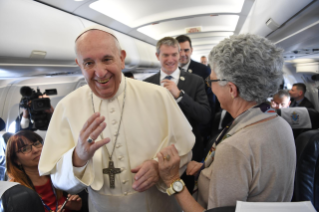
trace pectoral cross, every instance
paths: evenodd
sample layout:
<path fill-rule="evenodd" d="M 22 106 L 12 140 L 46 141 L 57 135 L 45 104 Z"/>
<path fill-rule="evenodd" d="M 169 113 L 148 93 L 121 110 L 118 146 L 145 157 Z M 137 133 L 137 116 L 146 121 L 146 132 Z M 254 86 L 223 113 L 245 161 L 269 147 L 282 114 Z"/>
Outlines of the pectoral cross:
<path fill-rule="evenodd" d="M 110 184 L 110 188 L 113 189 L 115 188 L 115 174 L 121 173 L 121 169 L 119 168 L 114 168 L 114 163 L 111 159 L 109 162 L 109 164 L 108 168 L 103 169 L 103 174 L 108 174 L 109 176 Z"/>

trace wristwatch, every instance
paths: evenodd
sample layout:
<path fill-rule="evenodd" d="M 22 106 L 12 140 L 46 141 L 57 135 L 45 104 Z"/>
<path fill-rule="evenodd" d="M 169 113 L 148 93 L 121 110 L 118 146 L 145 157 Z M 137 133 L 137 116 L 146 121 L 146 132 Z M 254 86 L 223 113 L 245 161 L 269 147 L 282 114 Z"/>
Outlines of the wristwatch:
<path fill-rule="evenodd" d="M 166 191 L 166 192 L 170 197 L 173 194 L 181 192 L 184 189 L 185 185 L 185 184 L 182 179 L 177 179 L 179 180 L 174 181 Z"/>

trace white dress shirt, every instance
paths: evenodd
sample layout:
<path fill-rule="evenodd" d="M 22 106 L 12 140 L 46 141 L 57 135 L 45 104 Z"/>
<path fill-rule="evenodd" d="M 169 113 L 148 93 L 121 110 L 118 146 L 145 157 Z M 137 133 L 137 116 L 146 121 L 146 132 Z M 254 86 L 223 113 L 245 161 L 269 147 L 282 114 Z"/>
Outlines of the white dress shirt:
<path fill-rule="evenodd" d="M 190 59 L 187 64 L 181 67 L 186 73 L 188 69 L 191 61 L 191 59 Z"/>
<path fill-rule="evenodd" d="M 177 66 L 177 69 L 170 75 L 168 76 L 172 76 L 171 82 L 172 81 L 177 85 L 178 85 L 180 74 L 180 70 Z M 161 81 L 167 76 L 169 75 L 167 74 L 161 69 L 160 76 L 160 82 L 162 87 L 163 85 L 163 83 Z"/>

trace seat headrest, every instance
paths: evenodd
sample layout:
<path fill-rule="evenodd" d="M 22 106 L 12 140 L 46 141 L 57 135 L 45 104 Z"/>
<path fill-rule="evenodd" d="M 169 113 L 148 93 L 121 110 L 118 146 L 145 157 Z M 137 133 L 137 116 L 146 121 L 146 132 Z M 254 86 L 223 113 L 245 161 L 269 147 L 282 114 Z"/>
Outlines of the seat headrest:
<path fill-rule="evenodd" d="M 291 108 L 283 108 L 278 110 L 278 114 L 288 122 L 292 128 L 293 129 L 312 129 L 312 124 L 310 116 L 307 108 L 303 107 L 295 107 Z"/>
<path fill-rule="evenodd" d="M 6 126 L 6 125 L 3 119 L 1 117 L 0 120 L 0 131 L 4 130 Z"/>

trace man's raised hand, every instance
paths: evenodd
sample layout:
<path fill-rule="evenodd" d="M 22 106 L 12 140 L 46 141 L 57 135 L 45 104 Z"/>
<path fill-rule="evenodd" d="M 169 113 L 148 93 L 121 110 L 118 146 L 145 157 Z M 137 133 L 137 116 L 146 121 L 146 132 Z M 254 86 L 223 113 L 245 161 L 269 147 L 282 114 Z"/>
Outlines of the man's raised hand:
<path fill-rule="evenodd" d="M 81 167 L 85 165 L 86 164 L 88 160 L 92 158 L 96 150 L 108 143 L 109 143 L 110 139 L 109 138 L 105 138 L 99 141 L 95 141 L 103 131 L 106 127 L 106 123 L 104 122 L 105 118 L 105 117 L 101 116 L 98 112 L 92 115 L 86 122 L 80 132 L 79 138 L 75 149 L 73 153 L 73 166 L 77 167 Z M 89 137 L 94 140 L 90 144 L 87 140 Z"/>

